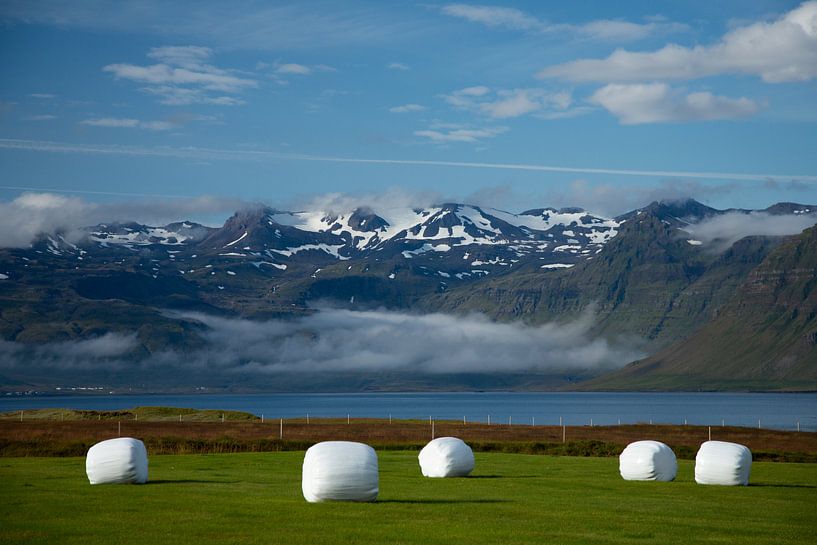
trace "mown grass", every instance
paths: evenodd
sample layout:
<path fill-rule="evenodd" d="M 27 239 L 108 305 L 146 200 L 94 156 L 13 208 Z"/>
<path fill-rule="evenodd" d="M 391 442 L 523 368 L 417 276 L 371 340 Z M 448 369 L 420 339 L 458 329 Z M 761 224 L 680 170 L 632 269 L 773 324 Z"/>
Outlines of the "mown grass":
<path fill-rule="evenodd" d="M 476 543 L 480 544 L 679 543 L 812 543 L 817 520 L 817 465 L 755 463 L 750 487 L 707 487 L 694 484 L 692 463 L 681 460 L 676 483 L 625 482 L 619 478 L 615 458 L 577 458 L 477 452 L 477 467 L 471 479 L 426 479 L 420 476 L 415 452 L 383 451 L 378 453 L 380 464 L 380 497 L 375 504 L 306 504 L 299 490 L 303 452 L 215 455 L 151 456 L 149 484 L 141 486 L 118 485 L 90 486 L 85 479 L 83 458 L 0 458 L 0 543 L 115 544 L 285 543 L 289 545 L 352 543 Z"/>

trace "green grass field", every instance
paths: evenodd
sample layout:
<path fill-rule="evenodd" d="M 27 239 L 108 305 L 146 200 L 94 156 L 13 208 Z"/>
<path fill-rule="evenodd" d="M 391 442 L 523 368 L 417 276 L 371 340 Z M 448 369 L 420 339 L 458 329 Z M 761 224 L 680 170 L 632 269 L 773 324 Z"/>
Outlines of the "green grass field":
<path fill-rule="evenodd" d="M 149 485 L 90 486 L 85 478 L 83 458 L 0 458 L 0 543 L 114 544 L 119 543 L 163 544 L 241 543 L 330 544 L 355 543 L 583 544 L 590 543 L 813 543 L 817 532 L 817 464 L 754 463 L 750 487 L 707 487 L 694 484 L 692 462 L 680 461 L 678 480 L 672 483 L 625 482 L 619 478 L 617 458 L 578 458 L 486 453 L 476 453 L 477 466 L 472 478 L 428 479 L 421 477 L 415 452 L 380 452 L 380 496 L 375 504 L 307 504 L 300 491 L 302 452 L 217 455 L 151 456 Z"/>

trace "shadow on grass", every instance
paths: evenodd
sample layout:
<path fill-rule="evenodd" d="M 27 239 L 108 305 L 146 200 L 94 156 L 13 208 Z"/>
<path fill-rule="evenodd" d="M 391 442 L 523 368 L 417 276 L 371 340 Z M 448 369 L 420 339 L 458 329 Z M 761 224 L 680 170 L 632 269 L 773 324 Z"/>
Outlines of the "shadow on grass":
<path fill-rule="evenodd" d="M 383 500 L 377 500 L 376 503 L 389 503 L 412 504 L 466 504 L 470 503 L 475 504 L 510 503 L 512 500 L 487 499 L 476 499 L 472 500 L 464 499 L 457 500 L 453 499 L 387 499 Z"/>
<path fill-rule="evenodd" d="M 156 480 L 148 480 L 145 484 L 151 485 L 158 484 L 172 484 L 195 483 L 200 484 L 204 483 L 233 484 L 240 482 L 236 480 L 231 481 L 212 479 L 213 480 L 195 479 L 158 479 Z"/>
<path fill-rule="evenodd" d="M 463 478 L 470 479 L 517 479 L 534 478 L 541 477 L 541 475 L 512 475 L 510 476 L 494 474 L 490 474 L 488 475 L 469 475 Z"/>
<path fill-rule="evenodd" d="M 817 485 L 799 484 L 790 484 L 768 483 L 750 483 L 749 486 L 752 487 L 760 487 L 783 488 L 796 488 L 817 489 Z"/>

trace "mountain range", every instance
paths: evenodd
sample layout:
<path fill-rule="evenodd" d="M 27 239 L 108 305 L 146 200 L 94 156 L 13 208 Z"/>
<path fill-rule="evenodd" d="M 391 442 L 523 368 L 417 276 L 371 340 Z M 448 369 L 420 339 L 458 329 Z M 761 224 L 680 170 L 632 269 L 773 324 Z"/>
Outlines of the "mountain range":
<path fill-rule="evenodd" d="M 169 385 L 161 367 L 152 367 L 153 379 L 137 362 L 169 350 L 192 354 L 203 344 L 209 325 L 195 315 L 254 320 L 291 320 L 314 314 L 322 306 L 358 311 L 384 309 L 421 314 L 484 315 L 497 323 L 563 324 L 588 321 L 587 338 L 632 346 L 647 356 L 619 370 L 570 368 L 526 373 L 462 373 L 426 378 L 410 373 L 346 372 L 312 379 L 302 375 L 227 382 L 222 376 L 212 384 L 245 389 L 450 388 L 702 389 L 811 390 L 817 388 L 817 244 L 817 206 L 781 202 L 762 211 L 714 209 L 692 200 L 656 203 L 614 218 L 601 217 L 577 208 L 535 208 L 518 214 L 454 202 L 424 208 L 394 207 L 382 210 L 360 207 L 344 211 L 283 211 L 263 206 L 239 211 L 217 229 L 188 221 L 159 226 L 112 222 L 77 230 L 43 234 L 25 248 L 0 248 L 0 355 L 15 361 L 29 358 L 46 363 L 35 367 L 18 364 L 0 367 L 0 381 L 5 389 L 62 385 L 70 378 L 155 389 Z M 99 343 L 113 334 L 131 339 L 115 356 L 131 363 L 110 372 L 80 364 L 56 370 L 47 363 L 80 343 Z M 779 234 L 773 229 L 736 229 L 734 224 L 776 223 L 775 218 L 807 229 L 799 234 Z M 192 384 L 183 373 L 173 377 L 173 388 Z"/>

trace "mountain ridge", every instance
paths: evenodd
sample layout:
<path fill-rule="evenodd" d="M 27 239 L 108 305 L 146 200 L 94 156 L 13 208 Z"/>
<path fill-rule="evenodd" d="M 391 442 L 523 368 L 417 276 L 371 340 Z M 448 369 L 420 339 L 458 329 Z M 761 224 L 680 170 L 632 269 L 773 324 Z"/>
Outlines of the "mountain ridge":
<path fill-rule="evenodd" d="M 0 341 L 34 347 L 42 343 L 94 339 L 109 332 L 135 336 L 131 357 L 159 353 L 171 347 L 187 350 L 200 344 L 207 329 L 193 321 L 168 315 L 166 309 L 259 320 L 300 317 L 314 313 L 314 303 L 331 299 L 333 305 L 351 309 L 390 308 L 399 310 L 459 314 L 478 312 L 498 322 L 521 320 L 529 324 L 569 323 L 591 312 L 597 316 L 589 334 L 615 342 L 636 343 L 651 355 L 695 334 L 713 320 L 755 268 L 793 237 L 749 236 L 739 240 L 722 253 L 714 252 L 687 230 L 703 221 L 728 214 L 804 215 L 809 222 L 817 221 L 816 206 L 780 202 L 762 211 L 718 210 L 692 200 L 654 203 L 615 218 L 598 217 L 577 208 L 533 208 L 519 214 L 451 202 L 432 207 L 379 211 L 360 206 L 343 213 L 322 211 L 286 212 L 264 206 L 237 212 L 218 229 L 186 221 L 155 227 L 126 222 L 103 224 L 87 229 L 85 239 L 56 234 L 40 236 L 29 249 L 0 249 Z M 537 380 L 515 379 L 521 387 L 536 388 Z M 568 374 L 591 380 L 599 370 Z M 558 387 L 558 380 L 549 377 L 540 387 Z"/>

